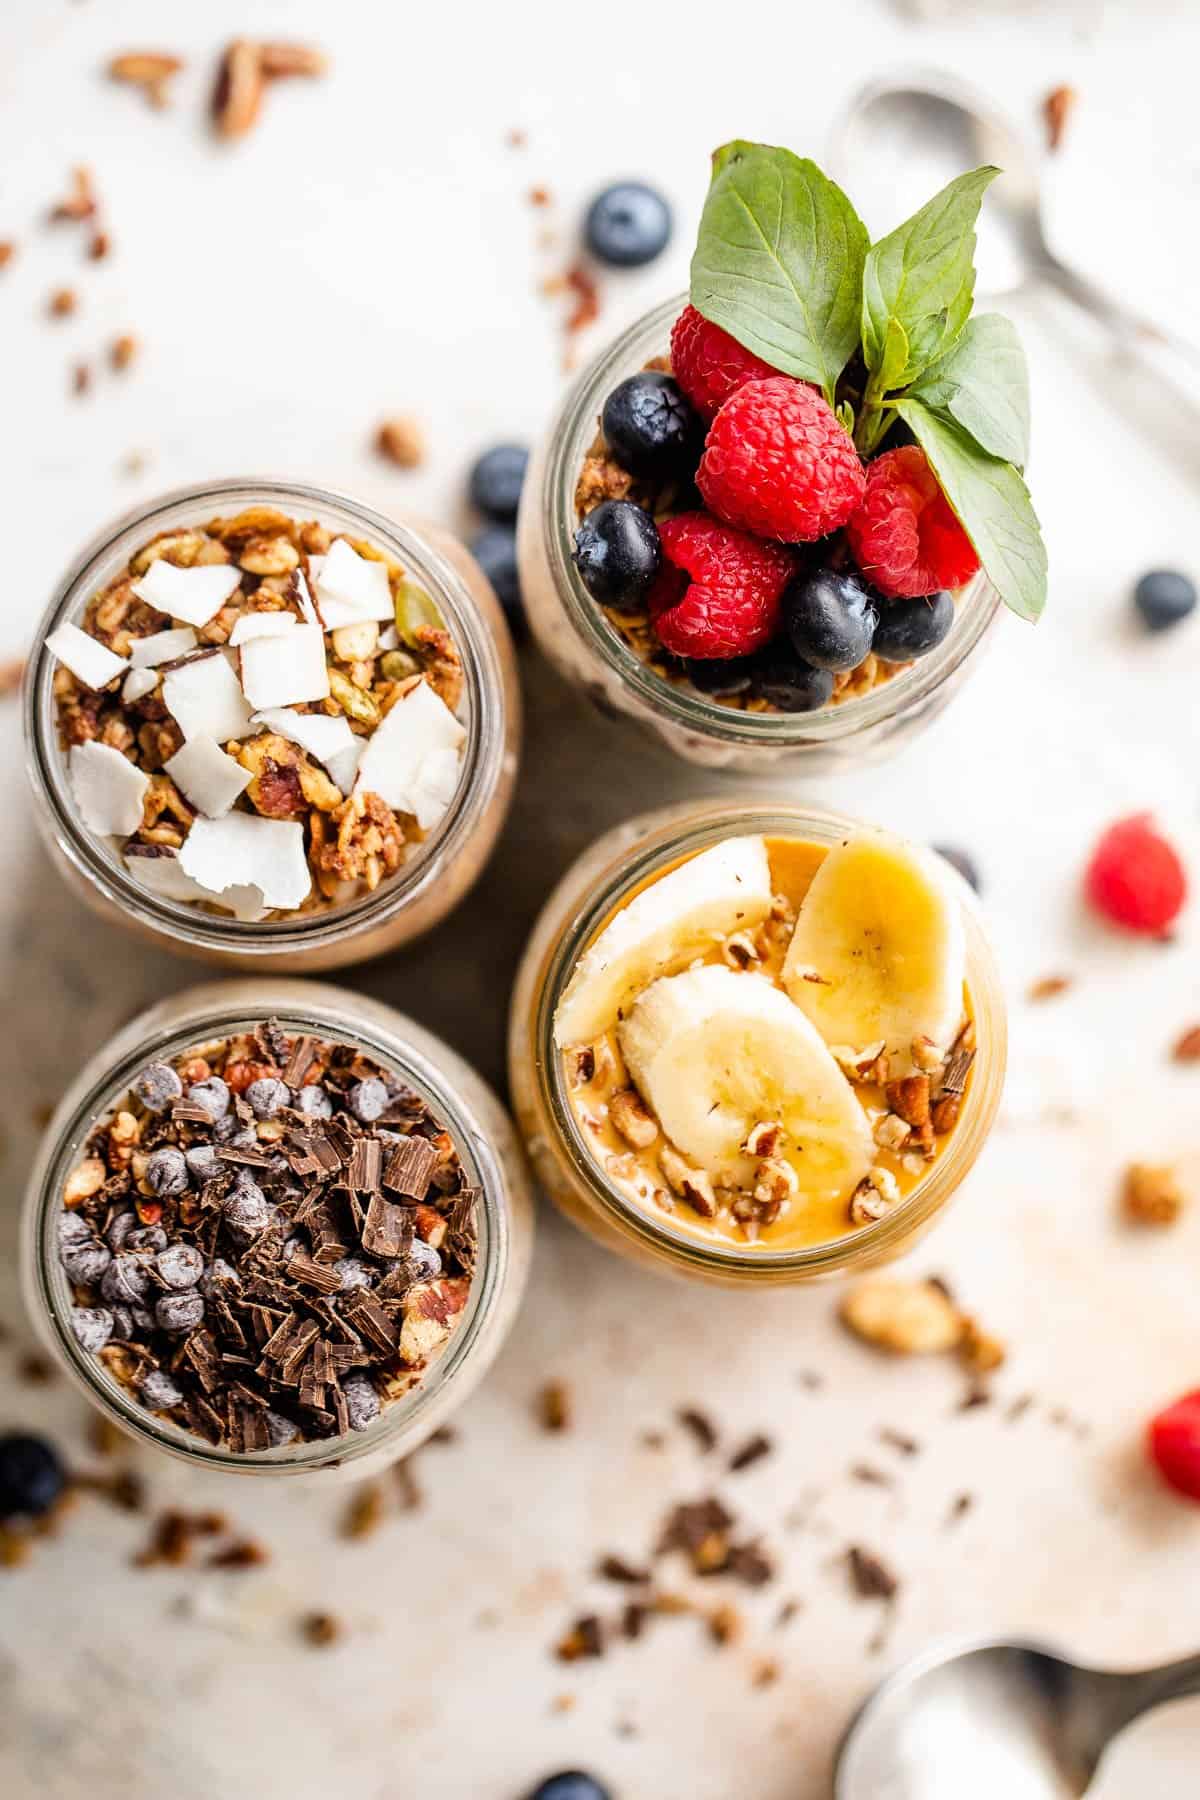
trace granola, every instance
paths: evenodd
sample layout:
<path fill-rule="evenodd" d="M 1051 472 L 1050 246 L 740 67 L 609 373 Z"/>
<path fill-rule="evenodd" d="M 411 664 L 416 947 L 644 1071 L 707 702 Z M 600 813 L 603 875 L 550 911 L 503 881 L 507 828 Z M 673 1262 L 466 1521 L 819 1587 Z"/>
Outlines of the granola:
<path fill-rule="evenodd" d="M 430 598 L 379 547 L 261 505 L 161 534 L 137 549 L 124 569 L 90 598 L 79 624 L 62 624 L 47 641 L 59 664 L 52 678 L 58 736 L 84 825 L 110 840 L 134 879 L 168 899 L 253 920 L 334 907 L 371 892 L 405 865 L 442 820 L 458 787 L 463 742 L 463 674 L 458 649 Z M 137 349 L 132 337 L 113 345 L 113 363 L 124 368 Z"/>
<path fill-rule="evenodd" d="M 235 1453 L 252 1452 L 367 1430 L 387 1407 L 413 1390 L 450 1340 L 466 1306 L 473 1277 L 477 1191 L 466 1185 L 456 1148 L 420 1098 L 380 1065 L 347 1044 L 291 1033 L 269 1020 L 252 1032 L 205 1043 L 141 1070 L 118 1108 L 94 1127 L 64 1188 L 57 1223 L 60 1262 L 70 1288 L 69 1325 L 78 1343 L 148 1410 Z"/>

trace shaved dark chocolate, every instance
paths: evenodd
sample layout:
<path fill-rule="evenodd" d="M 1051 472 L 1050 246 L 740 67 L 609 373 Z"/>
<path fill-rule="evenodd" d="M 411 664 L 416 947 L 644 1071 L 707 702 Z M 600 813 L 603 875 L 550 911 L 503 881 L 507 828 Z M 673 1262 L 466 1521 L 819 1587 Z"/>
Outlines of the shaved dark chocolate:
<path fill-rule="evenodd" d="M 383 1174 L 383 1184 L 390 1189 L 416 1200 L 424 1200 L 435 1167 L 438 1161 L 438 1154 L 426 1139 L 419 1137 L 408 1137 L 396 1146 Z"/>
<path fill-rule="evenodd" d="M 377 1193 L 372 1195 L 367 1212 L 362 1234 L 362 1248 L 371 1255 L 386 1259 L 394 1259 L 405 1255 L 412 1243 L 414 1230 L 411 1210 L 388 1201 Z"/>

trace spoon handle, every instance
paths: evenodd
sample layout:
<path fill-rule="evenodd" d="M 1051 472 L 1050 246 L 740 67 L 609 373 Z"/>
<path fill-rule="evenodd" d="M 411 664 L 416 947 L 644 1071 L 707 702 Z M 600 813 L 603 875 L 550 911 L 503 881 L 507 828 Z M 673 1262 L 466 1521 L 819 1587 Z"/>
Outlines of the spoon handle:
<path fill-rule="evenodd" d="M 1129 309 L 1102 288 L 1051 256 L 1043 266 L 1043 272 L 1062 292 L 1136 348 L 1165 347 L 1200 370 L 1200 345 L 1160 326 Z"/>
<path fill-rule="evenodd" d="M 1172 1701 L 1200 1695 L 1200 1654 L 1133 1674 L 1110 1677 L 1114 1684 L 1111 1699 L 1111 1729 L 1114 1734 L 1149 1710 Z"/>

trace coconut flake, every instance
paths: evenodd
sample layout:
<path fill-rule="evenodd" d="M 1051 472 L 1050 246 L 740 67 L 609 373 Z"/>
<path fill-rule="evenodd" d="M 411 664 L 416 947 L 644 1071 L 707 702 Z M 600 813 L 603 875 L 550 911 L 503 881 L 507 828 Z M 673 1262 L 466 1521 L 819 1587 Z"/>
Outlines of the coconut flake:
<path fill-rule="evenodd" d="M 257 887 L 267 908 L 291 910 L 300 905 L 311 890 L 311 874 L 305 853 L 303 826 L 297 822 L 274 820 L 243 812 L 232 812 L 217 820 L 196 819 L 179 853 L 182 870 L 215 897 L 232 885 Z"/>
<path fill-rule="evenodd" d="M 351 734 L 351 744 L 327 759 L 324 765 L 331 779 L 344 795 L 348 795 L 353 787 L 358 769 L 368 740 L 364 737 Z"/>
<path fill-rule="evenodd" d="M 71 748 L 68 761 L 68 774 L 80 815 L 88 828 L 102 835 L 128 835 L 141 825 L 143 817 L 143 799 L 150 784 L 149 777 L 116 749 L 93 740 Z"/>
<path fill-rule="evenodd" d="M 227 812 L 252 779 L 252 773 L 223 751 L 212 738 L 197 736 L 188 740 L 163 766 L 192 805 L 208 818 L 219 818 Z"/>
<path fill-rule="evenodd" d="M 167 672 L 163 678 L 163 701 L 186 738 L 208 737 L 218 741 L 248 735 L 252 710 L 247 704 L 233 668 L 223 653 L 215 653 L 197 658 Z"/>
<path fill-rule="evenodd" d="M 144 575 L 132 584 L 134 593 L 149 605 L 173 618 L 198 627 L 206 626 L 240 585 L 241 573 L 237 566 L 225 564 L 203 565 L 181 568 L 161 558 L 154 561 Z"/>
<path fill-rule="evenodd" d="M 232 630 L 228 642 L 233 648 L 253 639 L 280 636 L 296 624 L 295 614 L 284 611 L 260 611 L 243 614 L 239 617 Z"/>
<path fill-rule="evenodd" d="M 46 638 L 46 647 L 86 686 L 98 691 L 104 688 L 129 666 L 127 660 L 119 657 L 97 639 L 73 624 L 63 622 Z"/>
<path fill-rule="evenodd" d="M 452 752 L 457 775 L 458 751 L 466 736 L 464 727 L 427 682 L 421 681 L 393 706 L 368 741 L 357 771 L 356 790 L 375 792 L 393 809 L 414 814 L 424 829 L 442 817 L 446 803 L 437 798 L 446 788 L 448 766 L 444 752 Z"/>
<path fill-rule="evenodd" d="M 295 574 L 295 595 L 305 622 L 319 626 L 321 622 L 303 571 L 298 569 Z M 313 564 L 323 563 L 323 557 L 311 557 L 310 562 L 310 570 Z M 317 579 L 314 573 L 313 580 Z"/>
<path fill-rule="evenodd" d="M 298 625 L 278 637 L 252 639 L 240 648 L 241 685 L 253 708 L 259 710 L 324 699 L 330 692 L 323 633 L 317 626 Z"/>
<path fill-rule="evenodd" d="M 412 809 L 422 830 L 429 830 L 439 823 L 447 810 L 457 790 L 460 770 L 460 752 L 456 749 L 447 747 L 433 751 L 422 760 L 419 772 L 419 782 Z"/>
<path fill-rule="evenodd" d="M 134 669 L 151 668 L 185 655 L 198 646 L 195 632 L 189 625 L 178 628 L 162 631 L 143 638 L 134 640 L 131 644 L 129 661 Z"/>
<path fill-rule="evenodd" d="M 328 630 L 369 620 L 394 620 L 394 607 L 386 564 L 360 556 L 344 538 L 334 540 L 316 575 L 317 600 L 323 623 Z"/>
<path fill-rule="evenodd" d="M 182 870 L 177 852 L 166 847 L 134 845 L 125 850 L 124 860 L 129 873 L 143 886 L 163 898 L 174 901 L 216 903 L 228 909 L 241 921 L 254 921 L 261 918 L 266 910 L 260 890 L 250 886 L 229 886 L 217 895 L 194 880 Z"/>
<path fill-rule="evenodd" d="M 121 696 L 126 703 L 132 705 L 147 697 L 158 685 L 159 676 L 155 670 L 150 668 L 132 668 L 126 677 L 121 689 Z"/>
<path fill-rule="evenodd" d="M 303 713 L 289 708 L 273 708 L 254 714 L 254 722 L 298 745 L 332 772 L 331 763 L 336 762 L 345 767 L 346 752 L 356 752 L 361 740 L 356 739 L 345 717 L 341 715 L 332 717 L 317 713 Z"/>
<path fill-rule="evenodd" d="M 401 647 L 399 634 L 394 623 L 385 628 L 381 633 L 379 638 L 378 647 L 381 652 L 396 650 Z"/>

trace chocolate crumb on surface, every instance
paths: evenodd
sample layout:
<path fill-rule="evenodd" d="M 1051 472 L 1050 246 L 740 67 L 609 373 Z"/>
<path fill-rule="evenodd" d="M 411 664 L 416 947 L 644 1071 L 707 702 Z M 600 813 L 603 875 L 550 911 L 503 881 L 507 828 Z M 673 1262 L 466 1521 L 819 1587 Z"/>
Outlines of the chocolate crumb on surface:
<path fill-rule="evenodd" d="M 846 1563 L 854 1592 L 859 1598 L 892 1601 L 899 1589 L 899 1579 L 880 1557 L 860 1546 L 854 1545 L 846 1551 Z"/>
<path fill-rule="evenodd" d="M 749 1468 L 770 1454 L 773 1448 L 771 1440 L 764 1434 L 758 1433 L 747 1440 L 731 1457 L 728 1464 L 729 1472 L 736 1473 Z"/>
<path fill-rule="evenodd" d="M 894 1449 L 902 1456 L 911 1458 L 920 1453 L 921 1445 L 915 1437 L 891 1427 L 883 1427 L 876 1433 L 880 1442 Z"/>
<path fill-rule="evenodd" d="M 957 1523 L 971 1510 L 974 1504 L 974 1495 L 969 1492 L 962 1492 L 956 1496 L 950 1507 L 946 1522 L 947 1526 L 951 1526 Z"/>
<path fill-rule="evenodd" d="M 571 1404 L 570 1391 L 565 1383 L 560 1381 L 552 1381 L 545 1384 L 540 1391 L 538 1399 L 538 1411 L 542 1426 L 547 1432 L 562 1432 L 570 1428 L 571 1420 Z"/>
<path fill-rule="evenodd" d="M 718 1433 L 709 1415 L 697 1408 L 691 1407 L 679 1410 L 677 1417 L 680 1424 L 691 1433 L 700 1451 L 706 1455 L 716 1447 L 718 1440 Z"/>
<path fill-rule="evenodd" d="M 313 1611 L 304 1615 L 300 1622 L 301 1634 L 307 1643 L 316 1648 L 326 1648 L 338 1641 L 343 1635 L 344 1628 L 336 1615 L 322 1611 Z"/>
<path fill-rule="evenodd" d="M 649 1569 L 632 1565 L 619 1556 L 610 1553 L 601 1557 L 597 1565 L 596 1572 L 601 1579 L 625 1585 L 647 1585 L 651 1578 Z"/>
<path fill-rule="evenodd" d="M 1057 997 L 1069 990 L 1074 984 L 1074 977 L 1064 974 L 1050 974 L 1034 981 L 1029 987 L 1027 997 L 1031 1002 L 1039 1002 Z"/>
<path fill-rule="evenodd" d="M 597 1615 L 589 1614 L 577 1618 L 558 1643 L 555 1650 L 558 1660 L 568 1662 L 601 1657 L 604 1652 L 604 1642 L 601 1622 Z"/>

